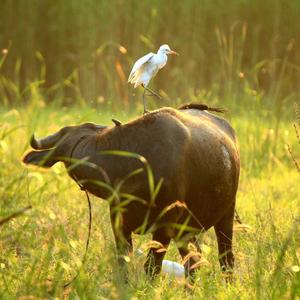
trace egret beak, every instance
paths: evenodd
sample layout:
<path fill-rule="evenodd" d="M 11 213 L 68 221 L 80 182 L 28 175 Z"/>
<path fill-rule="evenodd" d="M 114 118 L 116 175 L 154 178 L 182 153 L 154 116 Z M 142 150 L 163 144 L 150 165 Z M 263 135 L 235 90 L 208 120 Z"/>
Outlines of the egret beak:
<path fill-rule="evenodd" d="M 171 50 L 167 53 L 170 54 L 171 54 L 179 56 L 179 53 L 176 52 L 172 50 Z"/>

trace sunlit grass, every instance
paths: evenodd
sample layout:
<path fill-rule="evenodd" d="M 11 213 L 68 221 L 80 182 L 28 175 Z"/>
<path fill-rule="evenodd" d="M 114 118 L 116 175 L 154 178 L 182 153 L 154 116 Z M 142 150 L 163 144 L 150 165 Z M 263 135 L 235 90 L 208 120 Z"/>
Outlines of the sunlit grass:
<path fill-rule="evenodd" d="M 144 274 L 143 265 L 145 257 L 130 257 L 128 285 L 123 281 L 118 268 L 107 203 L 92 196 L 94 218 L 91 243 L 86 262 L 79 276 L 68 290 L 63 290 L 61 286 L 74 276 L 80 267 L 86 239 L 88 222 L 88 212 L 84 194 L 68 176 L 62 165 L 57 165 L 49 171 L 23 166 L 20 159 L 28 147 L 29 136 L 34 132 L 40 137 L 52 132 L 63 126 L 88 121 L 92 121 L 102 124 L 111 124 L 111 115 L 86 106 L 83 112 L 81 108 L 63 108 L 59 106 L 41 107 L 35 102 L 27 108 L 3 110 L 1 115 L 0 168 L 0 219 L 30 204 L 34 208 L 2 226 L 0 236 L 0 291 L 3 298 L 19 295 L 32 295 L 38 297 L 62 297 L 64 293 L 74 297 L 105 298 L 174 298 L 183 297 L 229 299 L 238 298 L 247 299 L 255 297 L 280 299 L 299 294 L 300 285 L 299 276 L 299 207 L 300 195 L 299 176 L 288 153 L 284 143 L 289 143 L 296 151 L 298 146 L 291 122 L 283 120 L 275 136 L 272 117 L 266 118 L 263 111 L 249 111 L 239 115 L 234 113 L 229 116 L 238 134 L 242 161 L 241 178 L 237 202 L 237 209 L 242 220 L 248 226 L 242 227 L 236 226 L 234 238 L 234 251 L 236 258 L 235 281 L 232 286 L 227 287 L 220 271 L 217 255 L 217 246 L 213 231 L 209 231 L 203 238 L 203 256 L 208 262 L 198 271 L 198 282 L 192 295 L 187 292 L 181 283 L 171 282 L 163 277 L 151 283 Z M 135 248 L 145 249 L 150 237 L 134 236 Z M 180 261 L 176 246 L 172 243 L 166 256 L 170 259 Z M 121 113 L 114 116 L 125 122 L 130 117 Z"/>

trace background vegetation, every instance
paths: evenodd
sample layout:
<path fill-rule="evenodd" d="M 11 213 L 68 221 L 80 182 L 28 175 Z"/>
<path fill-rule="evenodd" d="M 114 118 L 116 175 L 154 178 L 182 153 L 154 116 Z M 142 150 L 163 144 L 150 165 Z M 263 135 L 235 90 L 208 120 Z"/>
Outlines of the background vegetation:
<path fill-rule="evenodd" d="M 0 135 L 0 220 L 30 203 L 33 208 L 22 216 L 0 226 L 0 298 L 8 299 L 32 297 L 53 299 L 65 297 L 95 299 L 113 298 L 174 299 L 186 298 L 203 299 L 296 299 L 300 294 L 299 208 L 300 204 L 299 173 L 289 155 L 287 143 L 296 157 L 300 151 L 293 124 L 300 127 L 299 115 L 296 121 L 293 105 L 299 103 L 300 89 L 300 24 L 299 19 L 300 1 L 260 0 L 212 1 L 155 1 L 95 1 L 1 0 L 0 5 Z M 155 282 L 149 282 L 143 272 L 144 257 L 130 257 L 128 285 L 121 279 L 116 262 L 115 251 L 108 214 L 107 202 L 92 198 L 94 219 L 91 245 L 86 264 L 71 288 L 63 290 L 61 285 L 75 274 L 80 265 L 87 231 L 87 211 L 84 195 L 68 177 L 63 167 L 58 165 L 48 172 L 33 168 L 25 168 L 19 161 L 27 149 L 30 135 L 34 132 L 41 136 L 51 133 L 63 126 L 89 121 L 110 125 L 112 116 L 126 122 L 142 112 L 141 90 L 135 90 L 126 83 L 133 61 L 149 51 L 155 51 L 162 43 L 167 43 L 182 56 L 170 58 L 168 64 L 150 84 L 164 96 L 164 102 L 149 98 L 152 108 L 168 105 L 175 106 L 182 102 L 198 101 L 231 109 L 226 116 L 236 130 L 240 143 L 242 168 L 237 207 L 243 222 L 250 226 L 235 226 L 234 247 L 236 258 L 235 283 L 226 287 L 218 265 L 215 236 L 210 230 L 202 241 L 203 255 L 206 261 L 199 272 L 199 278 L 193 294 L 186 292 L 181 284 L 162 277 Z M 135 237 L 135 248 L 147 249 L 148 237 Z M 168 258 L 181 261 L 173 243 L 167 254 Z"/>
<path fill-rule="evenodd" d="M 277 104 L 280 108 L 287 102 L 293 101 L 300 90 L 300 74 L 299 70 L 300 50 L 300 23 L 298 19 L 300 11 L 300 0 L 283 1 L 279 0 L 238 0 L 224 1 L 190 0 L 186 1 L 156 0 L 152 1 L 120 0 L 111 1 L 101 0 L 72 1 L 2 0 L 0 14 L 0 46 L 4 49 L 9 49 L 8 58 L 1 71 L 1 103 L 19 104 L 30 98 L 24 89 L 33 81 L 45 91 L 44 96 L 47 102 L 60 100 L 68 104 L 85 100 L 93 104 L 111 105 L 115 109 L 135 105 L 138 97 L 132 97 L 133 89 L 127 83 L 127 76 L 134 60 L 150 51 L 157 51 L 159 45 L 167 43 L 181 54 L 181 57 L 171 58 L 168 66 L 153 83 L 154 87 L 161 90 L 168 95 L 172 104 L 177 98 L 186 99 L 200 95 L 205 99 L 217 98 L 224 103 L 239 103 L 244 109 L 243 96 L 246 90 L 253 98 L 265 94 L 264 101 L 272 107 Z"/>

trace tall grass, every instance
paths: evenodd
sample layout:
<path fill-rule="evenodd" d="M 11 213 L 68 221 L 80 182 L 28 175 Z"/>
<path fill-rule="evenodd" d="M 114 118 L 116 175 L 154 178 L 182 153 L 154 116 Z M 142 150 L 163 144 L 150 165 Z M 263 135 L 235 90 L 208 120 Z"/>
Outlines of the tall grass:
<path fill-rule="evenodd" d="M 0 220 L 21 208 L 32 205 L 32 209 L 15 219 L 11 220 L 0 227 L 0 293 L 2 298 L 7 299 L 17 296 L 53 297 L 106 298 L 114 299 L 138 297 L 143 299 L 156 298 L 189 298 L 202 299 L 213 298 L 228 299 L 243 298 L 272 299 L 295 298 L 300 292 L 299 275 L 300 265 L 298 236 L 299 232 L 299 206 L 300 192 L 298 183 L 299 175 L 284 146 L 287 142 L 296 147 L 297 139 L 293 132 L 292 124 L 283 120 L 276 141 L 264 113 L 258 110 L 254 120 L 249 116 L 232 116 L 232 121 L 240 139 L 242 163 L 241 182 L 238 195 L 237 208 L 243 221 L 248 227 L 235 225 L 234 252 L 236 257 L 235 280 L 234 285 L 226 287 L 218 264 L 216 240 L 213 231 L 208 231 L 202 242 L 203 255 L 206 261 L 197 274 L 198 281 L 192 294 L 187 293 L 181 284 L 162 277 L 150 283 L 143 271 L 144 256 L 138 257 L 131 256 L 127 259 L 129 271 L 128 284 L 123 281 L 117 263 L 107 203 L 93 197 L 93 226 L 91 243 L 86 262 L 78 277 L 69 289 L 63 290 L 62 286 L 75 275 L 80 266 L 86 240 L 88 213 L 83 193 L 79 190 L 77 185 L 69 179 L 63 167 L 58 165 L 48 172 L 33 168 L 26 169 L 20 163 L 20 159 L 26 149 L 32 131 L 37 131 L 38 137 L 50 133 L 67 124 L 91 121 L 107 123 L 111 122 L 109 112 L 100 116 L 96 109 L 86 107 L 84 116 L 81 108 L 70 108 L 66 111 L 54 106 L 38 110 L 35 99 L 32 104 L 26 108 L 4 110 L 1 115 L 0 168 Z M 134 247 L 146 250 L 150 236 L 142 237 L 134 236 Z M 171 244 L 167 253 L 167 258 L 181 262 L 175 244 Z M 273 150 L 274 143 L 278 143 L 278 150 L 275 156 Z M 121 119 L 125 121 L 128 116 L 121 115 Z"/>

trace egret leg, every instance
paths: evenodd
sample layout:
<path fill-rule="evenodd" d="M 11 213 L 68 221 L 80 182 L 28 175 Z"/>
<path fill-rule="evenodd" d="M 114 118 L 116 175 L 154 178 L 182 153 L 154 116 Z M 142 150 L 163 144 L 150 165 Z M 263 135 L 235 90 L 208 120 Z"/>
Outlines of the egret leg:
<path fill-rule="evenodd" d="M 162 98 L 159 94 L 155 92 L 151 89 L 145 86 L 144 85 L 144 89 L 151 93 L 152 96 L 155 96 L 161 100 L 162 100 Z"/>
<path fill-rule="evenodd" d="M 148 113 L 148 111 L 146 105 L 145 95 L 146 89 L 144 89 L 143 96 L 143 100 L 144 110 L 144 114 Z"/>

